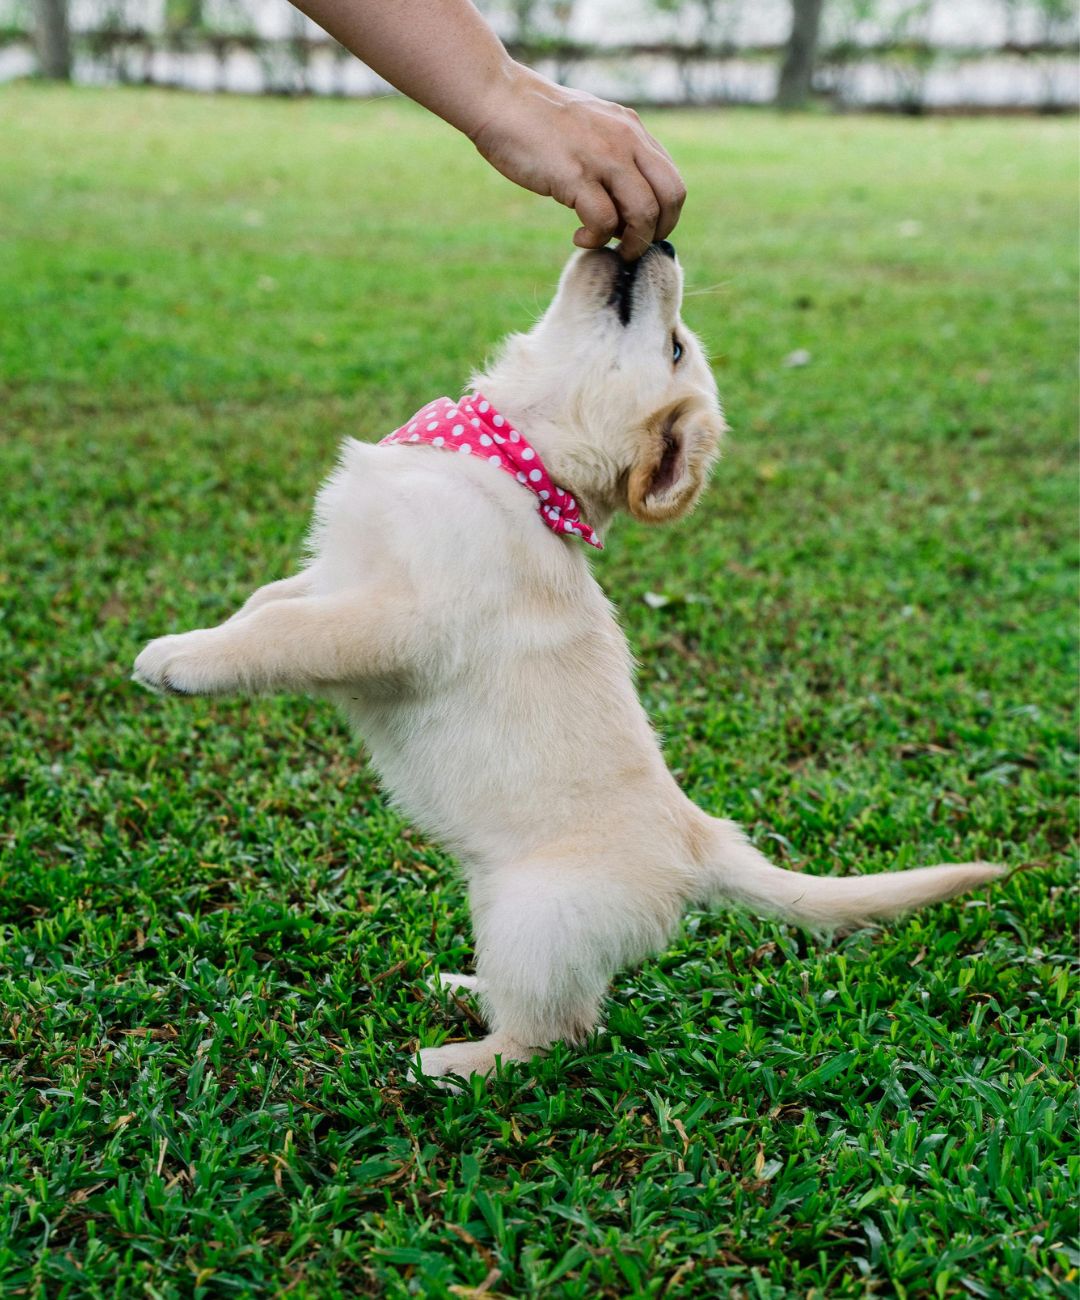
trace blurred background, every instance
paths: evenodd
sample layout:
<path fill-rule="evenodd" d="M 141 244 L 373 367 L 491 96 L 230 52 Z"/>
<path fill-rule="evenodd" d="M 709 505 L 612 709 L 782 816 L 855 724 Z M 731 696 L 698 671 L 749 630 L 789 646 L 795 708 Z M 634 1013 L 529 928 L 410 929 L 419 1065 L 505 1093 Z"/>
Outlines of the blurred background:
<path fill-rule="evenodd" d="M 622 101 L 648 105 L 803 103 L 814 97 L 840 108 L 870 108 L 903 111 L 1064 111 L 1080 103 L 1077 0 L 516 0 L 480 2 L 480 6 L 516 56 L 562 82 Z M 364 96 L 386 93 L 390 88 L 284 0 L 0 0 L 0 81 L 40 73 L 84 83 L 145 83 L 207 91 Z"/>

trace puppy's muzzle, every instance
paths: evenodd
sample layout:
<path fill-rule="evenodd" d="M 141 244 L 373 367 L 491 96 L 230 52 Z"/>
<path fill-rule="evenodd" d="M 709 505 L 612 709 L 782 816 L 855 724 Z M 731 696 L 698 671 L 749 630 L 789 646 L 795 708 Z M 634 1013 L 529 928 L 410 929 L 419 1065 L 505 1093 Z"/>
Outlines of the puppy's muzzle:
<path fill-rule="evenodd" d="M 616 259 L 615 278 L 607 305 L 616 308 L 621 323 L 625 326 L 629 324 L 632 315 L 634 300 L 634 287 L 639 275 L 640 268 L 649 258 L 660 255 L 675 261 L 676 254 L 673 245 L 665 240 L 653 242 L 640 259 L 628 262 L 612 250 L 612 256 Z"/>

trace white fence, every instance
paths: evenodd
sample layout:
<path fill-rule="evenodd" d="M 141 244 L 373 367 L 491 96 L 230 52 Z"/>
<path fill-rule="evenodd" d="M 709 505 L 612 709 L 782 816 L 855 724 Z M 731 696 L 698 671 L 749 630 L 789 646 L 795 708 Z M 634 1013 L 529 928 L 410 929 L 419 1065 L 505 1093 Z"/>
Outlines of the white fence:
<path fill-rule="evenodd" d="M 905 109 L 1062 109 L 1080 106 L 1079 29 L 1075 0 L 827 0 L 817 90 L 842 107 L 889 107 Z M 529 61 L 560 80 L 623 101 L 647 103 L 768 103 L 774 97 L 780 48 L 791 23 L 789 0 L 519 0 L 515 3 L 480 3 L 502 36 Z M 372 95 L 390 90 L 374 73 L 348 55 L 284 0 L 71 0 L 70 11 L 76 51 L 74 74 L 79 82 L 147 82 L 207 91 Z M 34 72 L 29 0 L 0 0 L 0 81 Z"/>

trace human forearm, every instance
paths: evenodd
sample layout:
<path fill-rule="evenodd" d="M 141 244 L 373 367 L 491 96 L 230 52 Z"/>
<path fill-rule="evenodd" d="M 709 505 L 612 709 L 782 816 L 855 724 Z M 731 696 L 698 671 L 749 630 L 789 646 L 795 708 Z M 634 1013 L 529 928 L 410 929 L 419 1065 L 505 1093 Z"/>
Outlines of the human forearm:
<path fill-rule="evenodd" d="M 483 125 L 490 105 L 510 91 L 512 81 L 522 71 L 469 0 L 293 0 L 300 9 L 393 86 L 472 138 Z"/>

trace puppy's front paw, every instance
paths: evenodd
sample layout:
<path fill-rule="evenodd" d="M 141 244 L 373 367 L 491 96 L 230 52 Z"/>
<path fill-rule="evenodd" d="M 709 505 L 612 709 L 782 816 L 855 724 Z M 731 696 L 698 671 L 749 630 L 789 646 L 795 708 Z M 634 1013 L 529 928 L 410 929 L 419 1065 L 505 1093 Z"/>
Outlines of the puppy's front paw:
<path fill-rule="evenodd" d="M 223 689 L 222 675 L 214 653 L 214 629 L 203 629 L 182 634 L 165 636 L 150 642 L 135 660 L 132 679 L 157 694 L 185 695 L 213 694 Z"/>

